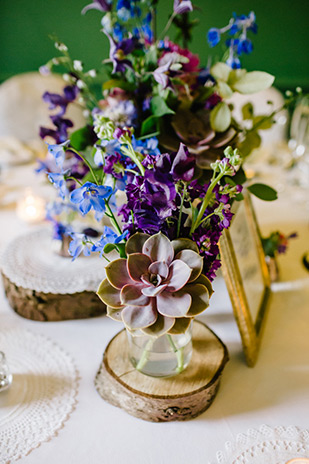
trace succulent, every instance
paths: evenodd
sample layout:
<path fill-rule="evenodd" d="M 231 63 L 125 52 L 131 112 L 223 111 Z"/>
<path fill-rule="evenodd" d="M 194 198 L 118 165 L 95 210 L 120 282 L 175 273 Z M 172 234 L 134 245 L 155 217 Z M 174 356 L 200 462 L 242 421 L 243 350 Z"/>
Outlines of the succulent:
<path fill-rule="evenodd" d="M 187 109 L 178 110 L 176 114 L 172 116 L 171 125 L 167 131 L 162 133 L 160 137 L 160 143 L 166 148 L 170 150 L 177 151 L 180 142 L 185 144 L 191 154 L 196 156 L 196 162 L 197 166 L 203 169 L 209 169 L 211 163 L 220 158 L 225 148 L 229 145 L 231 145 L 237 134 L 234 128 L 231 127 L 220 133 L 213 130 L 210 124 L 210 111 L 206 109 L 202 109 L 198 111 L 194 112 Z"/>
<path fill-rule="evenodd" d="M 117 259 L 108 264 L 106 268 L 106 278 L 100 285 L 97 294 L 107 306 L 107 315 L 113 319 L 123 321 L 127 329 L 133 332 L 139 332 L 156 337 L 168 332 L 174 334 L 184 332 L 188 327 L 192 319 L 206 309 L 209 305 L 209 299 L 212 293 L 212 287 L 210 282 L 202 273 L 203 259 L 198 253 L 197 245 L 189 239 L 181 238 L 171 242 L 165 235 L 160 232 L 151 236 L 144 233 L 137 233 L 131 236 L 126 244 L 127 259 L 123 258 Z"/>

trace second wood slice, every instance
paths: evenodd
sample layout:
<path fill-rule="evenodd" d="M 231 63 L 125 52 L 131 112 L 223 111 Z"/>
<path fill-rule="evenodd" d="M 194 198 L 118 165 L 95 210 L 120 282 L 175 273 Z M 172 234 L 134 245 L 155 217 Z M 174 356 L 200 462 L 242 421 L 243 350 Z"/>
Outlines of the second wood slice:
<path fill-rule="evenodd" d="M 128 358 L 128 344 L 125 330 L 118 333 L 111 341 L 105 351 L 102 363 L 95 379 L 95 385 L 101 397 L 110 403 L 123 409 L 130 414 L 145 420 L 157 422 L 163 421 L 186 420 L 196 417 L 207 409 L 214 399 L 218 390 L 221 373 L 228 359 L 227 349 L 220 339 L 206 326 L 196 320 L 193 325 L 193 354 L 189 365 L 181 374 L 168 378 L 155 378 L 144 375 L 134 369 Z"/>

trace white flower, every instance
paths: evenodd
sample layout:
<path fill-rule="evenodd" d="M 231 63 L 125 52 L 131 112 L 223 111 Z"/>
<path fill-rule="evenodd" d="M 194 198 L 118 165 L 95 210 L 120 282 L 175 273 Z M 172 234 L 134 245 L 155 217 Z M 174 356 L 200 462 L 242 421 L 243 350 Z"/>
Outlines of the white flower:
<path fill-rule="evenodd" d="M 83 69 L 83 65 L 81 61 L 79 60 L 74 60 L 73 62 L 73 66 L 76 71 L 82 71 Z"/>

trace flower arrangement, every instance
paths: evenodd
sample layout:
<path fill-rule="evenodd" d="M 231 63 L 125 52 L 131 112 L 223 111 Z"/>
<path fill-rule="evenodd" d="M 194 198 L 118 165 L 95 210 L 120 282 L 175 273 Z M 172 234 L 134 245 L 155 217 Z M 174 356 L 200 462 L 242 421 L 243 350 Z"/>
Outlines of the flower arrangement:
<path fill-rule="evenodd" d="M 272 258 L 275 258 L 279 254 L 284 254 L 286 251 L 290 240 L 297 237 L 297 233 L 296 232 L 286 235 L 281 232 L 277 231 L 273 231 L 267 236 L 261 238 L 263 248 L 265 256 Z"/>
<path fill-rule="evenodd" d="M 208 37 L 209 46 L 215 46 L 227 34 L 227 49 L 222 61 L 202 68 L 198 56 L 191 53 L 187 46 L 193 24 L 188 17 L 194 7 L 190 0 L 174 0 L 173 10 L 163 31 L 158 38 L 155 26 L 157 0 L 97 0 L 84 8 L 83 13 L 95 8 L 102 13 L 102 30 L 110 44 L 109 57 L 102 62 L 110 77 L 103 82 L 103 95 L 98 96 L 96 84 L 100 76 L 97 70 L 84 71 L 82 62 L 71 59 L 66 46 L 56 41 L 56 47 L 62 54 L 40 69 L 45 74 L 55 65 L 66 66 L 64 77 L 68 84 L 60 96 L 47 92 L 42 96 L 54 113 L 51 117 L 53 128 L 40 128 L 42 139 L 54 139 L 48 146 L 48 155 L 39 167 L 57 189 L 60 200 L 49 206 L 48 216 L 55 226 L 55 237 L 70 236 L 69 252 L 74 260 L 81 254 L 99 253 L 107 262 L 105 279 L 98 290 L 98 295 L 107 306 L 107 313 L 111 318 L 123 321 L 130 333 L 156 336 L 185 333 L 193 318 L 207 308 L 212 291 L 211 283 L 220 264 L 218 243 L 223 230 L 229 227 L 232 218 L 231 203 L 242 199 L 242 184 L 247 180 L 242 165 L 245 158 L 260 142 L 258 131 L 270 126 L 274 114 L 256 117 L 250 104 L 243 108 L 244 118 L 252 121 L 250 129 L 241 127 L 233 117 L 233 109 L 227 100 L 236 92 L 247 94 L 257 92 L 272 85 L 274 77 L 264 72 L 248 72 L 240 67 L 240 55 L 252 52 L 252 44 L 248 34 L 256 31 L 255 15 L 234 16 L 226 27 L 209 30 Z M 65 117 L 67 106 L 77 103 L 83 107 L 87 119 L 85 127 L 72 132 L 73 123 Z M 247 187 L 257 196 L 269 200 L 277 198 L 274 190 L 260 183 Z M 184 48 L 169 39 L 166 34 L 172 22 L 178 27 L 184 40 Z M 89 223 L 74 231 L 72 218 L 90 217 Z M 118 251 L 119 259 L 109 260 L 110 251 Z"/>

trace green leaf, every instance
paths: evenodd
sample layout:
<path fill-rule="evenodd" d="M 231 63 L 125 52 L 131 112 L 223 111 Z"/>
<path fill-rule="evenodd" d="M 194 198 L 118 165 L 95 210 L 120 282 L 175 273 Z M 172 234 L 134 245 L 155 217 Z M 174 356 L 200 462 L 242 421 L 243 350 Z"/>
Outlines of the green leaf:
<path fill-rule="evenodd" d="M 90 128 L 86 126 L 73 132 L 70 136 L 70 142 L 72 147 L 78 151 L 83 150 L 87 147 L 91 145 L 92 145 L 93 141 L 92 140 L 92 134 Z"/>
<path fill-rule="evenodd" d="M 210 122 L 212 129 L 218 132 L 223 132 L 228 129 L 231 123 L 231 114 L 230 110 L 228 106 L 225 102 L 219 102 L 213 109 L 210 114 Z"/>
<path fill-rule="evenodd" d="M 107 90 L 115 88 L 115 87 L 120 88 L 124 90 L 131 91 L 133 91 L 135 87 L 133 83 L 119 79 L 110 79 L 103 84 L 103 90 Z"/>
<path fill-rule="evenodd" d="M 261 143 L 261 138 L 257 132 L 255 131 L 252 131 L 248 132 L 244 140 L 240 143 L 238 147 L 243 157 L 247 157 L 252 151 L 254 149 L 259 147 Z"/>
<path fill-rule="evenodd" d="M 243 119 L 248 120 L 248 119 L 252 119 L 254 114 L 254 110 L 253 106 L 251 102 L 247 102 L 242 108 L 242 113 Z"/>
<path fill-rule="evenodd" d="M 157 49 L 156 47 L 152 45 L 148 50 L 145 55 L 145 64 L 147 67 L 153 65 L 153 66 L 157 65 Z"/>
<path fill-rule="evenodd" d="M 147 119 L 143 121 L 141 128 L 141 135 L 145 135 L 149 133 L 153 132 L 154 129 L 156 125 L 157 119 L 158 119 L 157 116 L 152 115 L 147 118 Z"/>
<path fill-rule="evenodd" d="M 257 183 L 248 187 L 248 189 L 252 194 L 261 199 L 265 201 L 273 201 L 277 199 L 278 198 L 276 190 L 269 186 L 261 183 Z"/>
<path fill-rule="evenodd" d="M 241 166 L 233 177 L 233 181 L 237 184 L 241 185 L 245 183 L 247 179 L 244 171 L 242 167 Z"/>
<path fill-rule="evenodd" d="M 157 96 L 152 97 L 150 107 L 151 105 L 151 110 L 154 116 L 161 117 L 167 114 L 173 114 L 175 113 L 172 109 L 168 107 L 165 101 L 162 97 L 157 95 Z"/>
<path fill-rule="evenodd" d="M 107 243 L 104 247 L 103 252 L 107 254 L 116 249 L 117 248 L 115 244 L 111 243 Z"/>
<path fill-rule="evenodd" d="M 274 76 L 271 75 L 265 72 L 257 71 L 253 71 L 244 74 L 231 85 L 232 88 L 242 94 L 249 94 L 258 92 L 264 90 L 268 88 L 273 84 L 274 80 Z"/>

